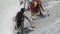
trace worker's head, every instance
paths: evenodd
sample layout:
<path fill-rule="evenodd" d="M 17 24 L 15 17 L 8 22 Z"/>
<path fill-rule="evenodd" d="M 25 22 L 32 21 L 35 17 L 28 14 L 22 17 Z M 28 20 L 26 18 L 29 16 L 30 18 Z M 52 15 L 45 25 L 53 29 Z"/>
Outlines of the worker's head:
<path fill-rule="evenodd" d="M 34 6 L 35 8 L 38 4 L 35 0 L 33 4 L 34 4 Z"/>

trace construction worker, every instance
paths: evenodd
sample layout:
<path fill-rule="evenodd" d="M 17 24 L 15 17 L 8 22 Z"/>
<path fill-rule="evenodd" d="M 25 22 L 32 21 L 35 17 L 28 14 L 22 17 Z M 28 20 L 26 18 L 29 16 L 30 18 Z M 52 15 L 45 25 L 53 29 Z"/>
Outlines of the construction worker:
<path fill-rule="evenodd" d="M 21 27 L 22 34 L 23 34 L 23 30 L 28 28 L 24 28 L 24 18 L 25 18 L 31 23 L 31 22 L 28 18 L 28 17 L 24 15 L 25 9 L 25 0 L 22 0 L 18 2 L 20 2 L 20 10 L 17 14 L 15 18 L 16 26 L 15 28 L 18 29 L 18 33 L 20 30 L 19 30 Z M 31 27 L 32 27 L 32 26 L 30 23 Z M 31 30 L 33 28 L 29 29 Z"/>
<path fill-rule="evenodd" d="M 37 14 L 35 13 L 40 11 L 40 16 L 44 16 L 42 12 L 43 10 L 44 12 L 44 9 L 43 9 L 41 0 L 32 0 L 34 1 L 30 1 L 30 8 L 31 16 L 33 16 L 35 14 Z M 42 8 L 42 11 L 41 10 Z"/>
<path fill-rule="evenodd" d="M 31 30 L 35 30 L 32 28 L 34 28 L 31 23 L 31 22 L 27 16 L 25 15 L 24 14 L 24 10 L 26 9 L 22 8 L 21 11 L 18 12 L 15 18 L 16 25 L 15 29 L 19 29 L 18 30 L 19 33 L 21 28 L 22 34 L 23 34 L 23 30 L 27 29 L 28 28 L 24 28 L 24 18 L 25 18 L 29 21 L 31 26 L 30 29 Z"/>

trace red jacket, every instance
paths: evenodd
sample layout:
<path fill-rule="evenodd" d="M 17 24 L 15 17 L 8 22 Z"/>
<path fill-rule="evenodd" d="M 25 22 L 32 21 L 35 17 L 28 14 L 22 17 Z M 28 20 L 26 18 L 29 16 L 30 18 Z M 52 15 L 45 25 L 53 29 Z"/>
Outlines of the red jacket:
<path fill-rule="evenodd" d="M 31 16 L 32 15 L 36 14 L 35 13 L 34 8 L 31 4 L 30 7 Z M 41 5 L 41 0 L 37 0 L 39 4 L 40 3 Z M 39 9 L 38 7 L 37 9 Z"/>

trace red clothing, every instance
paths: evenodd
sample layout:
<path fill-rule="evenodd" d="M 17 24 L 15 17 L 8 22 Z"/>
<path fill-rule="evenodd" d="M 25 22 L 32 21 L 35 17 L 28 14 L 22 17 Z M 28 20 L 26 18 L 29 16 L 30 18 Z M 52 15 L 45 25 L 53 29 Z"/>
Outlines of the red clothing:
<path fill-rule="evenodd" d="M 32 16 L 37 13 L 38 10 L 40 10 L 40 7 L 39 6 L 35 7 L 34 7 L 31 5 L 29 9 L 31 13 L 31 17 Z"/>
<path fill-rule="evenodd" d="M 32 16 L 34 13 L 34 7 L 31 5 L 29 9 L 31 13 Z"/>
<path fill-rule="evenodd" d="M 31 4 L 29 9 L 31 13 L 31 16 L 35 14 L 36 14 L 36 10 L 40 10 L 40 7 L 38 5 L 35 9 L 33 5 L 32 6 Z M 40 3 L 41 3 L 41 0 L 36 0 Z"/>

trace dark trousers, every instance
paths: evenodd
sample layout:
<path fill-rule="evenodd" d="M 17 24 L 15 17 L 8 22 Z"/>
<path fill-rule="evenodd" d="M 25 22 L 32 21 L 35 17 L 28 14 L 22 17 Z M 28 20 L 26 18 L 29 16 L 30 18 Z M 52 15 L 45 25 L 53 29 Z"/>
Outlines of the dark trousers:
<path fill-rule="evenodd" d="M 21 29 L 21 34 L 23 34 L 24 22 L 20 20 L 18 20 L 17 23 L 17 28 L 19 28 L 20 26 Z M 17 34 L 19 34 L 20 32 L 17 32 Z"/>

